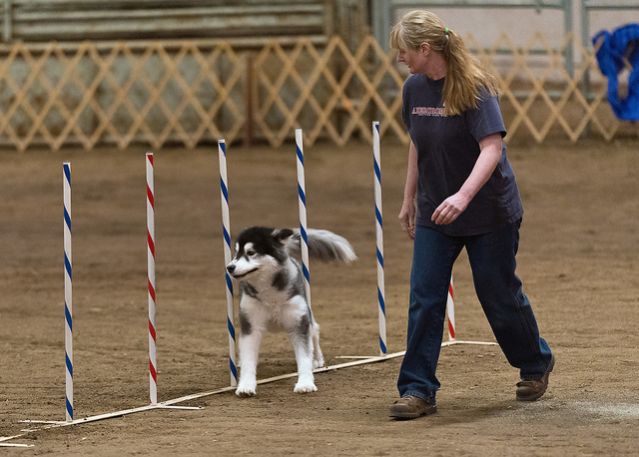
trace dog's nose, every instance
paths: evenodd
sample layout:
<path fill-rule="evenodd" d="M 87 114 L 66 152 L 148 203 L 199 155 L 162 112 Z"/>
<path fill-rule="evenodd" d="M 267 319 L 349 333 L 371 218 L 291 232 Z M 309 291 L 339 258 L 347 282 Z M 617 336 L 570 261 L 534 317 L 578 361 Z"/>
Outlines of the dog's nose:
<path fill-rule="evenodd" d="M 227 267 L 227 271 L 232 274 L 234 271 L 236 267 L 234 266 L 236 265 L 230 264 Z"/>

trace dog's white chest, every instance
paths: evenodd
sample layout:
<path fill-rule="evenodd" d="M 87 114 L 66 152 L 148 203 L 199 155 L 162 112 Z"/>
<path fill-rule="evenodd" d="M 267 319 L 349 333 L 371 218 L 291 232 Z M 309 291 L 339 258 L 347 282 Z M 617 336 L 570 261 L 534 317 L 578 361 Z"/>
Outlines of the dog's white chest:
<path fill-rule="evenodd" d="M 243 287 L 243 294 L 240 306 L 243 311 L 245 311 L 248 318 L 254 325 L 262 326 L 270 330 L 289 329 L 295 326 L 299 321 L 300 317 L 308 312 L 308 307 L 303 297 L 299 296 L 290 297 L 289 291 L 280 291 L 270 287 L 260 289 L 258 285 L 253 285 L 249 283 L 245 283 Z"/>

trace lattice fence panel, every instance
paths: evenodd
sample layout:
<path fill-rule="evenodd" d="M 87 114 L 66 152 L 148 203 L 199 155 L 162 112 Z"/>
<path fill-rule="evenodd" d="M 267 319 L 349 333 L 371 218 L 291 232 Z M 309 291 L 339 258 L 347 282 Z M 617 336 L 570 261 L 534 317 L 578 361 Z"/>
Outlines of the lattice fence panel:
<path fill-rule="evenodd" d="M 399 137 L 402 141 L 407 142 L 408 138 L 400 119 L 401 101 L 401 88 L 404 78 L 399 72 L 394 62 L 394 56 L 386 54 L 373 37 L 366 37 L 354 52 L 348 49 L 340 37 L 332 37 L 324 48 L 319 48 L 308 40 L 299 41 L 290 51 L 276 42 L 272 42 L 262 49 L 255 62 L 257 75 L 256 122 L 262 134 L 272 146 L 278 146 L 291 137 L 294 128 L 303 127 L 306 141 L 312 144 L 320 138 L 328 139 L 338 145 L 343 145 L 354 137 L 371 140 L 370 120 L 376 119 L 381 121 L 383 133 Z"/>
<path fill-rule="evenodd" d="M 408 140 L 401 121 L 401 87 L 405 76 L 394 62 L 393 52 L 387 55 L 373 38 L 365 38 L 357 49 L 350 51 L 339 38 L 332 38 L 325 48 L 319 48 L 308 41 L 301 41 L 291 49 L 286 49 L 274 41 L 263 48 L 256 61 L 257 79 L 256 121 L 262 135 L 273 147 L 290 140 L 294 127 L 305 128 L 306 140 L 312 143 L 321 137 L 341 146 L 354 137 L 370 141 L 370 119 L 380 119 L 385 137 L 394 136 L 406 144 Z M 606 81 L 601 77 L 592 49 L 585 49 L 575 43 L 573 48 L 579 59 L 568 71 L 565 55 L 569 47 L 573 46 L 573 36 L 567 36 L 559 46 L 552 46 L 542 34 L 536 33 L 522 46 L 516 46 L 508 36 L 502 34 L 491 47 L 482 47 L 472 35 L 466 37 L 467 43 L 484 65 L 491 68 L 497 76 L 501 92 L 501 101 L 510 139 L 529 139 L 541 143 L 549 139 L 568 139 L 574 143 L 588 134 L 611 140 L 622 128 L 639 135 L 635 125 L 619 122 L 611 111 L 606 98 Z M 323 96 L 314 95 L 319 91 Z"/>
<path fill-rule="evenodd" d="M 234 49 L 228 42 L 214 40 L 82 43 L 72 44 L 15 44 L 0 47 L 0 143 L 22 151 L 37 144 L 56 150 L 66 145 L 79 145 L 88 150 L 102 144 L 113 144 L 122 150 L 134 143 L 158 148 L 168 144 L 192 148 L 224 137 L 229 142 L 257 137 L 276 147 L 291 139 L 295 128 L 302 127 L 309 145 L 321 140 L 341 146 L 354 139 L 371 141 L 370 121 L 381 120 L 382 137 L 409 142 L 401 118 L 401 87 L 406 76 L 404 66 L 396 64 L 394 52 L 386 53 L 372 36 L 364 38 L 356 49 L 349 49 L 340 37 L 331 37 L 324 45 L 302 38 L 292 44 L 274 40 L 247 54 Z M 574 142 L 589 135 L 610 141 L 621 135 L 639 135 L 636 123 L 620 122 L 612 112 L 606 98 L 607 82 L 599 71 L 592 49 L 582 49 L 569 35 L 560 46 L 552 46 L 542 34 L 535 34 L 521 47 L 502 34 L 490 47 L 481 46 L 471 34 L 464 39 L 479 59 L 497 75 L 501 91 L 501 102 L 510 139 L 540 142 L 564 138 Z M 571 71 L 566 64 L 565 53 L 571 46 L 577 58 Z M 627 73 L 620 78 L 620 91 L 627 89 Z"/>
<path fill-rule="evenodd" d="M 524 47 L 516 47 L 506 35 L 500 36 L 490 49 L 479 50 L 477 54 L 483 64 L 492 69 L 499 81 L 501 93 L 501 104 L 504 111 L 510 139 L 532 137 L 536 142 L 541 143 L 550 139 L 567 138 L 573 143 L 586 136 L 597 136 L 609 141 L 622 129 L 639 137 L 639 131 L 634 124 L 620 122 L 613 114 L 607 100 L 607 80 L 600 74 L 593 49 L 584 48 L 573 40 L 573 36 L 567 36 L 559 47 L 552 47 L 542 34 L 534 34 Z M 571 73 L 568 69 L 565 54 L 571 47 L 577 57 Z M 471 36 L 466 39 L 477 48 L 476 40 Z M 627 80 L 622 77 L 620 81 L 621 87 L 627 87 Z M 498 51 L 505 49 L 510 50 L 506 57 Z"/>
<path fill-rule="evenodd" d="M 55 150 L 67 144 L 79 144 L 88 150 L 101 143 L 111 143 L 122 149 L 135 142 L 158 148 L 167 143 L 176 143 L 191 148 L 204 141 L 213 141 L 222 136 L 234 142 L 246 122 L 243 94 L 245 61 L 225 42 L 158 42 L 144 44 L 119 42 L 110 44 L 84 43 L 72 46 L 49 43 L 43 47 L 17 43 L 4 50 L 0 67 L 0 101 L 5 108 L 0 111 L 0 141 L 24 150 L 32 145 L 46 145 Z"/>

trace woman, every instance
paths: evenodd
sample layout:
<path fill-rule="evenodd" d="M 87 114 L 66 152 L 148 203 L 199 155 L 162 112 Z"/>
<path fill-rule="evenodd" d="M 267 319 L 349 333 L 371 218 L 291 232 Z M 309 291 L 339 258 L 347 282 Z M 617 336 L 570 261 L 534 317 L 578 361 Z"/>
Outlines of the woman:
<path fill-rule="evenodd" d="M 443 334 L 446 298 L 453 264 L 462 249 L 466 248 L 471 266 L 476 293 L 497 340 L 509 363 L 520 370 L 521 381 L 517 384 L 516 399 L 523 401 L 536 400 L 544 394 L 555 360 L 546 341 L 540 337 L 535 317 L 515 270 L 520 226 L 523 213 L 519 192 L 502 140 L 506 133 L 497 98 L 496 83 L 493 77 L 482 69 L 466 48 L 460 36 L 445 26 L 435 14 L 427 11 L 411 11 L 391 31 L 391 45 L 398 50 L 398 61 L 407 65 L 411 74 L 403 87 L 403 118 L 411 139 L 403 203 L 399 216 L 402 227 L 414 241 L 406 354 L 399 373 L 398 387 L 401 398 L 390 407 L 391 418 L 410 419 L 436 412 L 435 394 L 441 385 L 435 375 Z"/>

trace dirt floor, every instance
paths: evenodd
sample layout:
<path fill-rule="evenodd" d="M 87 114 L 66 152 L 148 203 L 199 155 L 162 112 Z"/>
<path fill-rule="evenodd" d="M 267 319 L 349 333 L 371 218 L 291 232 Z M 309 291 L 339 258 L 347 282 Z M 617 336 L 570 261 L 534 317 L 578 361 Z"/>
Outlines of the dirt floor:
<path fill-rule="evenodd" d="M 438 375 L 442 382 L 437 415 L 405 423 L 388 420 L 388 406 L 396 397 L 395 382 L 401 358 L 317 375 L 318 393 L 294 395 L 292 379 L 259 386 L 257 398 L 239 399 L 229 392 L 186 403 L 206 407 L 196 411 L 157 410 L 85 425 L 30 433 L 10 442 L 36 445 L 28 449 L 2 449 L 8 455 L 359 455 L 374 456 L 417 455 L 498 456 L 635 455 L 639 446 L 639 263 L 639 142 L 627 142 L 509 148 L 525 206 L 518 267 L 544 336 L 556 352 L 557 362 L 546 397 L 526 405 L 513 400 L 517 375 L 496 346 L 455 346 L 442 349 Z M 73 182 L 75 407 L 77 418 L 148 403 L 147 346 L 145 150 L 0 153 L 0 323 L 0 437 L 20 434 L 22 419 L 64 419 L 64 366 L 62 161 L 72 161 Z M 228 386 L 226 315 L 216 147 L 196 151 L 162 150 L 156 154 L 156 212 L 159 398 L 163 400 Z M 317 145 L 306 149 L 309 226 L 330 229 L 350 239 L 361 259 L 351 267 L 311 263 L 314 311 L 322 329 L 322 345 L 329 364 L 345 362 L 336 356 L 377 354 L 377 317 L 372 162 L 369 146 L 353 144 L 343 148 Z M 229 147 L 229 180 L 233 234 L 247 225 L 296 226 L 298 221 L 294 149 L 290 146 L 281 149 Z M 411 244 L 398 225 L 407 148 L 396 144 L 383 144 L 383 162 L 388 343 L 391 353 L 404 349 Z M 457 332 L 460 339 L 493 340 L 475 296 L 466 257 L 463 253 L 455 267 Z M 283 333 L 265 339 L 257 377 L 264 378 L 295 371 L 293 354 Z"/>

